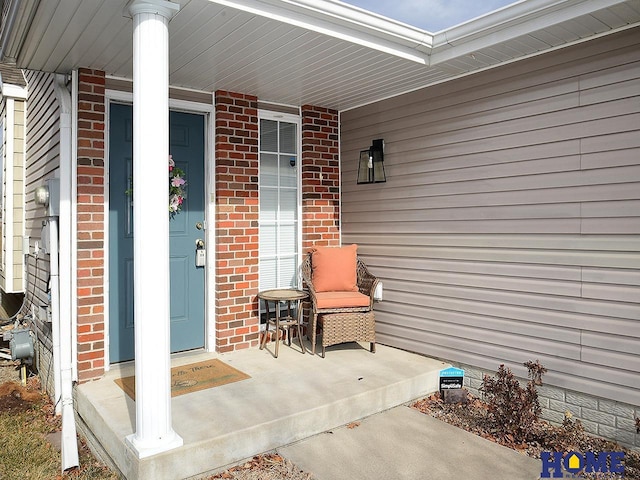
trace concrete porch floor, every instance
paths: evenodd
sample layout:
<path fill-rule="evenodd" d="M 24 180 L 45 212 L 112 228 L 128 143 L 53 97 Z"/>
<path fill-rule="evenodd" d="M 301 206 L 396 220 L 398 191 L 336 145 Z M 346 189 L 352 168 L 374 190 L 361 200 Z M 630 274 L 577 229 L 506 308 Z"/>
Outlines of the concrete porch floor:
<path fill-rule="evenodd" d="M 112 366 L 110 371 L 100 380 L 80 385 L 76 388 L 76 410 L 82 432 L 89 429 L 98 445 L 127 479 L 184 479 L 222 470 L 226 466 L 252 456 L 314 435 L 402 404 L 437 390 L 439 371 L 449 365 L 433 359 L 380 345 L 374 355 L 369 352 L 369 344 L 348 343 L 328 348 L 324 360 L 319 355 L 301 354 L 299 345 L 280 344 L 278 359 L 273 356 L 274 344 L 270 343 L 265 350 L 253 349 L 223 354 L 196 352 L 173 355 L 172 367 L 217 358 L 249 375 L 249 379 L 172 398 L 173 429 L 184 439 L 183 447 L 139 460 L 125 443 L 125 437 L 135 431 L 135 404 L 113 380 L 134 374 L 133 363 Z"/>

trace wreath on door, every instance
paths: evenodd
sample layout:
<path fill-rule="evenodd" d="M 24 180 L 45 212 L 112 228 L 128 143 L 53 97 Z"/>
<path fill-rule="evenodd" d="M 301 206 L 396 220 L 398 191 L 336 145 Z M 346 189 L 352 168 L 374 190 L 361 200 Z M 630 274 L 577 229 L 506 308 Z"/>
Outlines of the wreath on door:
<path fill-rule="evenodd" d="M 186 197 L 185 191 L 187 183 L 185 179 L 185 172 L 181 169 L 175 166 L 175 162 L 173 160 L 172 155 L 169 155 L 169 213 L 172 218 L 177 213 L 181 211 L 184 200 Z"/>
<path fill-rule="evenodd" d="M 170 218 L 172 218 L 181 211 L 186 195 L 186 187 L 187 185 L 185 172 L 181 168 L 177 167 L 171 155 L 169 155 L 168 163 L 169 175 L 169 212 Z M 129 179 L 130 187 L 125 193 L 133 199 L 133 181 L 131 176 Z"/>

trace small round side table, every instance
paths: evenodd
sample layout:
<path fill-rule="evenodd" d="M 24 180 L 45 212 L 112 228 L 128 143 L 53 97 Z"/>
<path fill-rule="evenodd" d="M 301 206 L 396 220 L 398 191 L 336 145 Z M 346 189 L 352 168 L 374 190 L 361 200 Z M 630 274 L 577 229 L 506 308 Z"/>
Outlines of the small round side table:
<path fill-rule="evenodd" d="M 278 358 L 279 342 L 279 330 L 287 331 L 288 344 L 291 345 L 291 328 L 295 326 L 297 329 L 297 333 L 303 355 L 305 352 L 305 348 L 303 344 L 301 329 L 302 313 L 301 302 L 308 297 L 308 293 L 301 290 L 291 289 L 272 289 L 263 291 L 258 293 L 258 298 L 264 300 L 265 304 L 267 319 L 264 335 L 260 347 L 261 350 L 265 347 L 269 329 L 269 325 L 274 325 L 276 334 L 275 357 Z M 271 319 L 269 302 L 275 302 L 275 317 Z M 286 315 L 281 316 L 280 302 L 287 302 Z M 296 314 L 294 318 L 292 312 L 292 302 L 295 302 Z"/>

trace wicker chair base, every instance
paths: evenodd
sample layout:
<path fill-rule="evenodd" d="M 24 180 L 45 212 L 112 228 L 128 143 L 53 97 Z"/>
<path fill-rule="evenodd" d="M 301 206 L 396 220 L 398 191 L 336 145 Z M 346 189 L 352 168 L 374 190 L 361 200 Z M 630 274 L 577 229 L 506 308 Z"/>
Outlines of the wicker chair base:
<path fill-rule="evenodd" d="M 324 359 L 326 347 L 336 344 L 355 341 L 364 342 L 371 342 L 370 351 L 375 354 L 375 320 L 373 311 L 366 312 L 353 312 L 322 314 L 322 356 Z"/>

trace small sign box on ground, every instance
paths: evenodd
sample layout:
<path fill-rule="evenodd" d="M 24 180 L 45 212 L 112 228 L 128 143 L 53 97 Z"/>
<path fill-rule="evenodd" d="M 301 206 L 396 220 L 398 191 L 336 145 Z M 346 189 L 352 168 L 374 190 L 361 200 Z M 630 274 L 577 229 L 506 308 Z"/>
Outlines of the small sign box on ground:
<path fill-rule="evenodd" d="M 458 389 L 462 389 L 463 385 L 464 374 L 464 370 L 453 367 L 449 367 L 451 368 L 444 369 L 440 371 L 439 386 L 440 393 L 443 398 L 444 396 L 444 391 L 447 390 Z"/>

